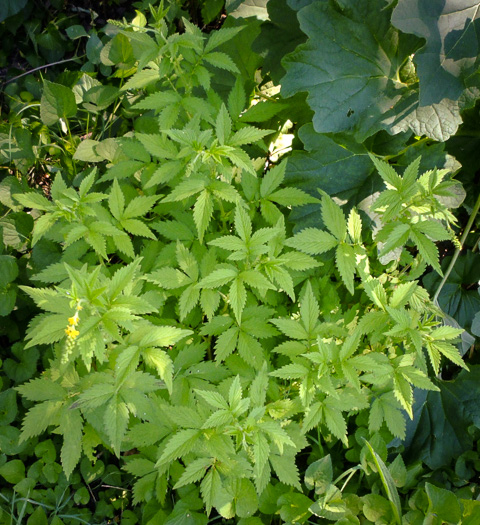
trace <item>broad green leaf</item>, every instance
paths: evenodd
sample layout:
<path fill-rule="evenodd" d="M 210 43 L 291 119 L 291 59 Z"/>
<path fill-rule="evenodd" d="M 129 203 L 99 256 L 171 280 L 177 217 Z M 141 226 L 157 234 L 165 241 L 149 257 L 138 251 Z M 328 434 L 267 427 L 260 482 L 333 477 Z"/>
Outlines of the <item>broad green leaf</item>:
<path fill-rule="evenodd" d="M 443 522 L 448 523 L 458 523 L 461 521 L 462 513 L 459 502 L 456 496 L 453 492 L 431 484 L 427 482 L 425 485 L 425 491 L 428 498 L 428 503 L 427 516 L 434 516 Z"/>
<path fill-rule="evenodd" d="M 434 380 L 440 391 L 415 390 L 414 419 L 407 425 L 406 450 L 403 455 L 407 465 L 418 460 L 423 461 L 430 469 L 435 470 L 450 464 L 464 452 L 471 449 L 473 443 L 472 438 L 468 431 L 469 425 L 480 425 L 480 414 L 478 402 L 479 389 L 480 367 L 476 365 L 471 367 L 470 372 L 462 371 L 453 381 L 442 381 Z"/>
<path fill-rule="evenodd" d="M 306 411 L 302 426 L 302 432 L 305 433 L 311 429 L 319 425 L 323 419 L 323 404 L 320 402 L 316 402 L 309 406 Z"/>
<path fill-rule="evenodd" d="M 301 91 L 309 92 L 308 103 L 315 113 L 312 124 L 319 133 L 357 131 L 362 139 L 393 122 L 396 107 L 408 93 L 408 88 L 397 82 L 396 73 L 413 48 L 399 45 L 398 33 L 392 30 L 390 24 L 391 9 L 380 2 L 368 3 L 368 15 L 370 19 L 362 18 L 367 16 L 367 1 L 359 5 L 347 2 L 351 9 L 341 12 L 328 3 L 311 3 L 297 13 L 302 31 L 309 37 L 308 42 L 299 46 L 283 60 L 282 64 L 288 72 L 282 80 L 282 94 L 287 97 Z M 339 40 L 337 35 L 349 35 Z"/>
<path fill-rule="evenodd" d="M 420 89 L 419 101 L 421 106 L 428 106 L 440 102 L 445 99 L 458 100 L 467 85 L 467 78 L 477 69 L 479 61 L 478 56 L 480 52 L 480 39 L 478 35 L 478 27 L 479 15 L 477 2 L 468 1 L 460 5 L 451 5 L 442 4 L 430 12 L 423 12 L 422 3 L 415 0 L 400 0 L 394 10 L 392 16 L 392 24 L 405 33 L 411 33 L 425 40 L 425 45 L 415 53 L 414 60 L 419 81 Z"/>
<path fill-rule="evenodd" d="M 0 468 L 0 474 L 8 483 L 12 485 L 20 483 L 25 477 L 25 466 L 23 462 L 19 459 L 14 459 L 3 464 Z M 43 516 L 45 517 L 44 511 Z M 37 515 L 39 514 L 37 511 Z M 45 520 L 45 524 L 47 523 Z"/>
<path fill-rule="evenodd" d="M 480 311 L 480 295 L 477 289 L 477 284 L 480 279 L 480 256 L 478 252 L 467 251 L 459 256 L 438 298 L 438 303 L 441 309 L 447 314 L 455 319 L 461 327 L 469 330 L 476 313 Z M 433 297 L 440 283 L 441 279 L 437 273 L 432 272 L 423 277 L 423 284 Z M 442 259 L 442 267 L 445 272 L 451 261 L 451 257 L 448 256 Z"/>
<path fill-rule="evenodd" d="M 7 0 L 0 4 L 0 22 L 2 22 L 6 19 L 10 17 L 15 15 L 25 8 L 28 0 Z"/>
<path fill-rule="evenodd" d="M 228 99 L 228 107 L 229 113 L 235 121 L 237 119 L 245 108 L 246 100 L 246 96 L 242 81 L 240 77 L 238 77 L 232 89 L 229 94 Z M 211 37 L 205 48 L 209 48 L 210 40 L 221 32 L 221 31 L 215 31 L 211 33 Z M 243 28 L 230 28 L 225 31 L 233 31 L 237 32 Z"/>
<path fill-rule="evenodd" d="M 16 260 L 13 256 L 7 255 L 0 255 L 0 288 L 5 287 L 10 283 L 15 280 L 18 275 L 18 268 Z"/>
<path fill-rule="evenodd" d="M 45 80 L 43 84 L 43 89 L 40 107 L 40 113 L 42 121 L 45 125 L 50 126 L 54 124 L 61 119 L 65 121 L 74 116 L 77 111 L 77 107 L 73 91 L 68 87 Z"/>

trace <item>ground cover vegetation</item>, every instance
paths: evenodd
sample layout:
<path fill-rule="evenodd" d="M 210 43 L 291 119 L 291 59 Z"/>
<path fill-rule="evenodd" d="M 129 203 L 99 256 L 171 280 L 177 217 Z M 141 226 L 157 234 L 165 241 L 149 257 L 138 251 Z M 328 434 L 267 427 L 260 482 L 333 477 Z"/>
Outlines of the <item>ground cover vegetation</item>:
<path fill-rule="evenodd" d="M 7 0 L 1 4 L 0 237 L 0 524 L 178 524 L 237 523 L 241 525 L 313 523 L 405 525 L 479 523 L 480 366 L 477 355 L 480 332 L 478 136 L 480 94 L 478 4 L 413 0 L 244 0 L 75 3 Z"/>

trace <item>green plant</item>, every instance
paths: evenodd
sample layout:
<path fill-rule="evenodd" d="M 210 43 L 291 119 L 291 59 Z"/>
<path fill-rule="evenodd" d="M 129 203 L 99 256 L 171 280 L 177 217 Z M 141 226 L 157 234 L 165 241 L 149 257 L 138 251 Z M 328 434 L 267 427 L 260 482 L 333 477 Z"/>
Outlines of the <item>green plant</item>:
<path fill-rule="evenodd" d="M 455 327 L 435 301 L 457 276 L 447 266 L 444 251 L 468 244 L 468 230 L 475 228 L 475 211 L 464 221 L 462 185 L 450 175 L 457 167 L 434 130 L 425 129 L 431 138 L 415 136 L 400 125 L 423 131 L 417 82 L 410 54 L 422 55 L 421 41 L 391 27 L 390 19 L 401 26 L 402 1 L 382 9 L 378 28 L 361 16 L 366 4 L 323 2 L 307 4 L 271 0 L 266 8 L 227 1 L 229 16 L 221 29 L 206 33 L 185 17 L 177 33 L 172 23 L 181 11 L 167 2 L 96 32 L 69 31 L 91 43 L 88 71 L 44 80 L 36 105 L 12 105 L 3 138 L 9 149 L 3 160 L 15 176 L 40 167 L 49 174 L 43 195 L 12 175 L 1 180 L 3 241 L 1 293 L 11 297 L 4 314 L 14 322 L 4 336 L 10 345 L 0 397 L 8 405 L 20 393 L 23 407 L 15 413 L 7 411 L 4 441 L 12 448 L 0 457 L 0 474 L 10 486 L 0 503 L 7 519 L 74 523 L 119 520 L 147 523 L 207 523 L 220 518 L 245 525 L 331 521 L 338 523 L 422 523 L 426 520 L 473 523 L 478 516 L 474 478 L 480 467 L 474 445 L 478 439 L 476 365 L 467 366 L 463 358 L 474 311 Z M 365 70 L 358 86 L 375 90 L 376 101 L 393 104 L 391 116 L 348 94 L 337 118 L 325 119 L 321 82 L 311 86 L 308 101 L 300 94 L 308 78 L 297 74 L 300 62 L 325 47 L 331 33 L 314 29 L 316 23 L 336 29 L 351 27 L 365 40 L 370 55 L 377 49 L 367 34 L 390 34 L 392 79 L 381 85 Z M 457 440 L 449 425 L 454 396 L 463 435 Z M 279 147 L 297 127 L 290 157 L 277 160 Z M 438 409 L 431 423 L 442 440 L 439 445 L 426 438 L 429 411 Z M 206 3 L 190 7 L 193 21 L 205 16 Z M 284 13 L 298 17 L 300 26 L 282 27 Z M 293 33 L 285 45 L 274 45 L 279 30 Z M 461 94 L 456 118 L 474 101 Z M 280 94 L 267 75 L 278 81 L 286 72 Z M 445 285 L 432 288 L 431 283 L 444 272 Z M 456 375 L 459 367 L 465 368 L 451 384 L 439 377 Z M 264 59 L 252 51 L 264 41 Z M 340 61 L 331 78 L 343 79 Z M 54 438 L 37 441 L 44 432 L 53 430 Z M 344 45 L 345 64 L 355 59 Z M 44 146 L 62 150 L 56 159 Z M 461 453 L 453 472 L 450 459 Z M 250 15 L 271 19 L 262 24 Z M 455 238 L 465 223 L 467 233 Z"/>

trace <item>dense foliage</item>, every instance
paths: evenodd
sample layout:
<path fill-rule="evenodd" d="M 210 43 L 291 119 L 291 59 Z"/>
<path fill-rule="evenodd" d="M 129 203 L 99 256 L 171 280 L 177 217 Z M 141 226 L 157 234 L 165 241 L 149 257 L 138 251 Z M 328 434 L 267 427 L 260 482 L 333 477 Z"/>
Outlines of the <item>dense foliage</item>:
<path fill-rule="evenodd" d="M 0 523 L 99 523 L 204 524 L 216 521 L 253 525 L 265 523 L 410 524 L 437 523 L 474 524 L 479 521 L 480 370 L 475 352 L 480 334 L 477 155 L 480 42 L 476 3 L 427 6 L 423 0 L 326 0 L 320 1 L 270 0 L 134 3 L 136 11 L 100 26 L 98 13 L 79 7 L 66 16 L 59 1 L 46 14 L 35 15 L 35 1 L 8 2 L 0 8 L 2 39 L 19 22 L 27 31 L 19 51 L 6 47 L 0 57 L 6 65 L 0 133 L 0 307 L 1 323 L 0 418 Z M 15 70 L 24 60 L 35 70 L 25 74 Z M 119 8 L 108 1 L 103 10 Z"/>

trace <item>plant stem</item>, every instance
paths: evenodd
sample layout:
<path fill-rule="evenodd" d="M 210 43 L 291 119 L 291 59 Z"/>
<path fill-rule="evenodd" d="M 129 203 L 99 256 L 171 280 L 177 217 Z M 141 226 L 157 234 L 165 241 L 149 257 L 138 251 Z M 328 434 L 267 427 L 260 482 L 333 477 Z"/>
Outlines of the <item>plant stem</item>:
<path fill-rule="evenodd" d="M 442 280 L 439 285 L 433 298 L 433 302 L 438 306 L 438 298 L 442 289 L 446 282 L 458 258 L 477 214 L 480 208 L 480 194 L 479 194 L 476 202 L 460 240 L 460 246 L 456 249 Z"/>
<path fill-rule="evenodd" d="M 48 64 L 42 65 L 30 70 L 10 79 L 6 80 L 4 83 L 5 85 L 18 79 L 22 77 L 30 74 L 37 71 L 53 66 L 72 61 L 75 61 L 80 59 L 84 57 L 86 55 L 81 55 L 83 56 L 62 60 Z"/>

